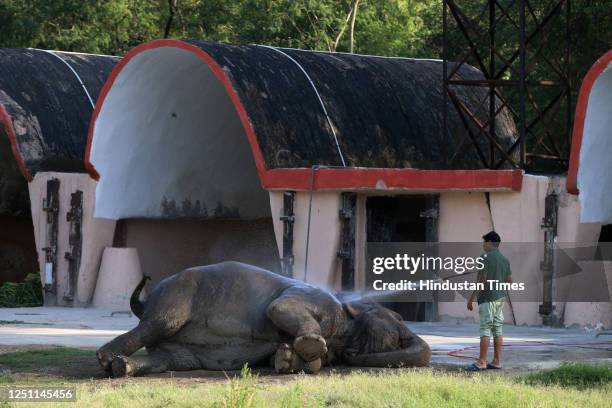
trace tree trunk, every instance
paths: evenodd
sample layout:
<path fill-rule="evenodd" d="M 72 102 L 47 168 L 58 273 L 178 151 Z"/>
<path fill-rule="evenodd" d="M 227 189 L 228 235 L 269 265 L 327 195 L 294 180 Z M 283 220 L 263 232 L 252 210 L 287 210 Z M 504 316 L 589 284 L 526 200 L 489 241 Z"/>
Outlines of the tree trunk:
<path fill-rule="evenodd" d="M 168 20 L 167 20 L 164 33 L 164 38 L 168 38 L 170 34 L 171 28 L 177 5 L 177 0 L 168 0 L 169 14 Z"/>
<path fill-rule="evenodd" d="M 353 4 L 351 20 L 350 28 L 349 45 L 349 53 L 353 53 L 354 51 L 354 34 L 356 18 L 358 11 L 360 0 L 355 0 Z"/>

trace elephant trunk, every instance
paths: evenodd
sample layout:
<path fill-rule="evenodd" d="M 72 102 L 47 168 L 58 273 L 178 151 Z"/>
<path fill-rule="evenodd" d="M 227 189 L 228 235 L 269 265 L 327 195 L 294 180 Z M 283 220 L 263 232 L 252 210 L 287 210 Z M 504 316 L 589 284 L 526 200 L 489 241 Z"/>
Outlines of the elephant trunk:
<path fill-rule="evenodd" d="M 366 354 L 361 354 L 352 356 L 346 355 L 345 358 L 346 363 L 353 366 L 374 367 L 423 367 L 429 364 L 431 357 L 431 350 L 427 343 L 419 337 L 415 335 L 409 347 L 395 351 Z"/>

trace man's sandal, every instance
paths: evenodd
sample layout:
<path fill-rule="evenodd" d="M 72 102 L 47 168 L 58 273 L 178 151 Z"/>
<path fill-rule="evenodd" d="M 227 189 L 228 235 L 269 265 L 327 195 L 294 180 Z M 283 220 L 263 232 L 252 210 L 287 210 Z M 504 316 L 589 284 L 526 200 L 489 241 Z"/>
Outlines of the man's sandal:
<path fill-rule="evenodd" d="M 488 363 L 486 367 L 488 369 L 495 369 L 493 370 L 497 369 L 498 370 L 503 368 L 501 367 L 495 366 L 489 363 Z"/>
<path fill-rule="evenodd" d="M 484 368 L 478 367 L 474 362 L 473 364 L 465 369 L 465 371 L 473 372 L 480 371 L 486 371 L 487 369 L 488 368 Z"/>

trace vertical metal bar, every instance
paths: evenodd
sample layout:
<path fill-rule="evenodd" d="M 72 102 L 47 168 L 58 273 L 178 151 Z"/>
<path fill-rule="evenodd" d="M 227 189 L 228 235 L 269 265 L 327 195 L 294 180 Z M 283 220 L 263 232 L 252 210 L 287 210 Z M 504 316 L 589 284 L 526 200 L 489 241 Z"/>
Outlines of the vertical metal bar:
<path fill-rule="evenodd" d="M 71 209 L 66 214 L 66 221 L 70 223 L 69 242 L 70 251 L 64 253 L 64 257 L 68 260 L 68 289 L 63 298 L 65 301 L 74 303 L 76 295 L 78 278 L 78 274 L 80 266 L 82 250 L 82 228 L 83 206 L 83 192 L 78 189 L 75 193 L 71 194 L 71 199 L 70 203 Z"/>
<path fill-rule="evenodd" d="M 283 213 L 280 218 L 283 222 L 283 241 L 281 265 L 283 275 L 293 278 L 294 253 L 293 253 L 294 233 L 294 223 L 295 219 L 294 212 L 294 205 L 295 191 L 287 191 L 283 193 Z"/>
<path fill-rule="evenodd" d="M 572 132 L 572 97 L 571 93 L 572 89 L 571 74 L 571 65 L 570 61 L 571 57 L 571 33 L 570 29 L 571 11 L 571 0 L 566 0 L 566 41 L 566 48 L 565 53 L 566 67 L 565 71 L 566 77 L 566 83 L 567 91 L 566 95 L 567 117 L 566 121 L 567 143 L 567 152 L 563 152 L 569 155 L 569 150 L 571 146 Z"/>
<path fill-rule="evenodd" d="M 355 214 L 357 197 L 355 193 L 346 192 L 342 194 L 342 207 L 339 214 L 342 224 L 342 231 L 340 249 L 337 256 L 342 259 L 341 290 L 355 290 Z"/>
<path fill-rule="evenodd" d="M 425 212 L 420 214 L 420 218 L 425 218 L 426 227 L 425 228 L 425 242 L 434 244 L 430 247 L 428 245 L 428 256 L 439 256 L 437 243 L 439 239 L 439 195 L 426 195 L 426 208 Z M 432 291 L 432 301 L 425 304 L 425 321 L 439 321 L 439 312 L 438 307 L 439 297 L 437 291 Z"/>
<path fill-rule="evenodd" d="M 496 121 L 495 119 L 496 115 L 495 102 L 496 98 L 495 89 L 495 85 L 491 82 L 489 85 L 489 120 L 490 148 L 490 154 L 489 167 L 494 170 L 495 164 L 495 150 L 494 141 L 496 138 Z M 489 55 L 489 79 L 495 79 L 493 76 L 495 72 L 495 49 L 496 45 L 495 40 L 495 7 L 496 3 L 495 0 L 489 0 L 489 48 L 490 46 Z"/>
<path fill-rule="evenodd" d="M 554 311 L 553 300 L 554 264 L 555 240 L 557 233 L 557 224 L 558 204 L 557 195 L 553 193 L 546 196 L 545 201 L 545 217 L 542 219 L 541 228 L 544 232 L 545 236 L 543 260 L 541 261 L 540 268 L 543 274 L 542 299 L 542 304 L 539 305 L 539 313 L 542 317 L 543 326 L 551 326 L 554 320 L 553 311 Z"/>
<path fill-rule="evenodd" d="M 448 134 L 448 80 L 447 51 L 447 0 L 443 0 L 442 4 L 443 34 L 442 54 L 443 66 L 443 87 L 442 91 L 443 95 L 443 124 L 442 147 L 442 153 L 445 163 L 449 162 L 447 155 L 447 151 L 446 146 L 448 142 L 447 138 Z"/>
<path fill-rule="evenodd" d="M 520 146 L 520 165 L 521 169 L 525 169 L 526 165 L 526 114 L 526 108 L 525 103 L 526 93 L 525 82 L 526 78 L 525 67 L 526 63 L 525 46 L 525 0 L 519 0 L 519 58 L 520 62 L 519 71 L 519 104 L 520 126 L 519 130 Z"/>
<path fill-rule="evenodd" d="M 60 207 L 59 202 L 59 195 L 60 183 L 59 179 L 53 178 L 47 181 L 47 187 L 46 196 L 43 200 L 43 205 L 42 209 L 46 212 L 46 230 L 45 247 L 41 249 L 45 252 L 44 275 L 44 291 L 45 289 L 44 299 L 45 305 L 50 306 L 57 305 L 57 287 L 58 275 L 57 270 L 58 216 Z"/>

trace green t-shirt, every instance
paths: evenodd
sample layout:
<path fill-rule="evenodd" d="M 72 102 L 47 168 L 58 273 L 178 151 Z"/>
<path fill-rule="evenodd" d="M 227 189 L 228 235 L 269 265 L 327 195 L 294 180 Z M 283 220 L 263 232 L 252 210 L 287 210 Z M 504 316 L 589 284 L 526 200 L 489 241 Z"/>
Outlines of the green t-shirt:
<path fill-rule="evenodd" d="M 501 254 L 499 250 L 495 248 L 482 255 L 484 266 L 482 272 L 485 276 L 485 283 L 484 281 L 485 290 L 479 292 L 477 299 L 478 304 L 479 304 L 505 298 L 505 291 L 501 290 L 489 290 L 490 283 L 487 280 L 496 280 L 501 283 L 506 282 L 509 276 L 511 275 L 510 264 L 507 258 Z"/>

